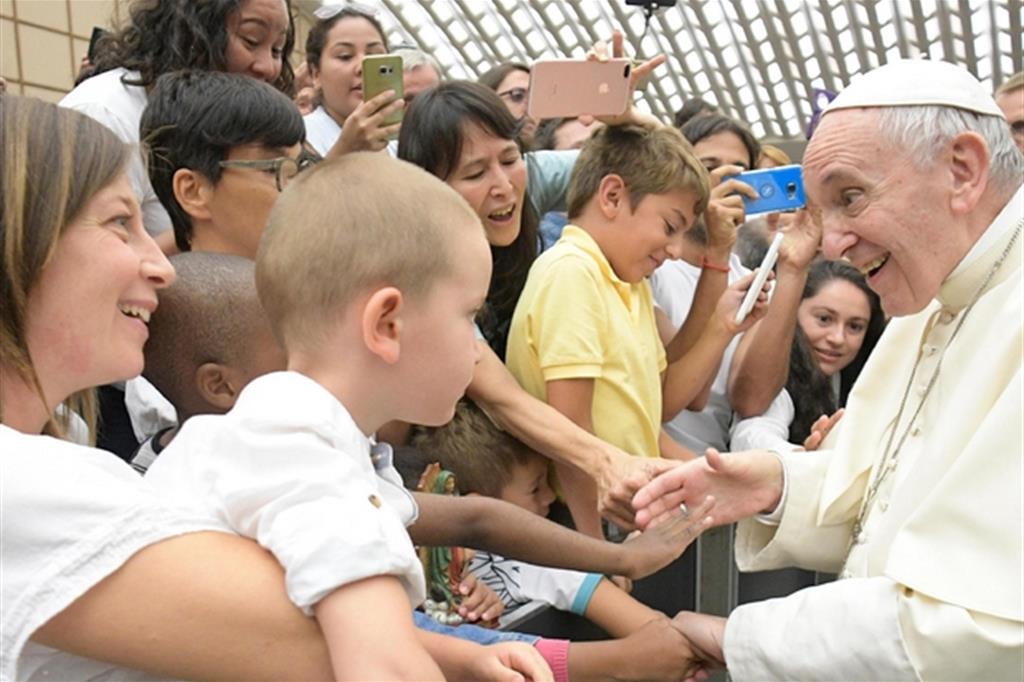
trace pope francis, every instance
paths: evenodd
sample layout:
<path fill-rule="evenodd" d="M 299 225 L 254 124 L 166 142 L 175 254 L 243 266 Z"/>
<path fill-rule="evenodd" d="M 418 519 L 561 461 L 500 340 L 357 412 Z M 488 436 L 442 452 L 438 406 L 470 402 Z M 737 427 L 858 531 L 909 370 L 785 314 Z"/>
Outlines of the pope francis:
<path fill-rule="evenodd" d="M 865 274 L 892 320 L 851 393 L 845 415 L 817 452 L 709 454 L 658 477 L 634 497 L 641 526 L 713 493 L 716 523 L 739 521 L 736 551 L 740 570 L 761 570 L 792 565 L 839 573 L 839 579 L 783 598 L 740 606 L 727 619 L 682 612 L 675 620 L 709 668 L 726 664 L 733 680 L 787 680 L 1022 679 L 1024 672 L 1024 474 L 1022 245 L 1024 241 L 1024 157 L 1014 144 L 1009 127 L 986 88 L 962 68 L 939 61 L 905 60 L 887 64 L 854 80 L 827 109 L 803 159 L 809 216 L 823 227 L 823 252 L 830 259 L 847 259 Z"/>

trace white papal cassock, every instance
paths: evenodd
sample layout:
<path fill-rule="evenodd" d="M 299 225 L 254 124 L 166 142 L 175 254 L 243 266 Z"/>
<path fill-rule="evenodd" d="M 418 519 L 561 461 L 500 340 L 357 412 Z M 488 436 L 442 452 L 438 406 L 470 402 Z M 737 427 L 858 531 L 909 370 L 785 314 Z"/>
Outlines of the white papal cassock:
<path fill-rule="evenodd" d="M 873 679 L 1020 680 L 1024 675 L 1024 571 L 1022 365 L 1024 344 L 1021 235 L 943 356 L 943 350 L 972 298 L 1024 219 L 1024 187 L 1019 190 L 943 285 L 936 300 L 918 314 L 893 320 L 873 353 L 849 399 L 845 416 L 819 453 L 783 453 L 787 487 L 778 526 L 753 518 L 740 523 L 735 551 L 741 570 L 762 570 L 790 565 L 843 573 L 837 582 L 806 589 L 788 597 L 738 607 L 728 619 L 724 645 L 729 671 L 734 680 L 799 679 Z M 844 568 L 851 530 L 893 428 L 897 438 L 910 428 L 893 472 L 879 489 Z M 893 425 L 915 362 L 920 357 L 901 423 Z M 916 421 L 910 421 L 941 358 L 941 369 Z"/>

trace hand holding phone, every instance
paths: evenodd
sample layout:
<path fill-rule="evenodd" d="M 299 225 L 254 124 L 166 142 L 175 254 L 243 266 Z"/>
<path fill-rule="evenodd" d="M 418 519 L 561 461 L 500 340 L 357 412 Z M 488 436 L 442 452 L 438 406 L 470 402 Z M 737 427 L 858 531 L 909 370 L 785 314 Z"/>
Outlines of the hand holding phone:
<path fill-rule="evenodd" d="M 747 216 L 776 212 L 796 210 L 805 206 L 806 202 L 801 165 L 790 165 L 781 167 L 743 172 L 730 178 L 747 184 L 758 194 L 756 199 L 744 197 L 745 211 Z"/>
<path fill-rule="evenodd" d="M 404 79 L 402 57 L 395 55 L 370 55 L 364 58 L 362 66 L 363 94 L 364 103 L 388 90 L 394 91 L 395 95 L 394 99 L 403 100 L 404 96 Z M 396 109 L 383 118 L 382 125 L 387 126 L 400 123 L 404 113 L 402 109 Z"/>
<path fill-rule="evenodd" d="M 559 59 L 536 61 L 531 70 L 528 115 L 535 120 L 559 117 L 577 117 L 581 115 L 604 116 L 618 116 L 626 111 L 630 103 L 632 63 L 627 59 L 611 59 L 604 61 Z"/>
<path fill-rule="evenodd" d="M 746 293 L 734 320 L 737 325 L 742 324 L 753 308 L 764 285 L 770 275 L 777 260 L 779 249 L 784 238 L 783 233 L 777 232 L 765 256 L 757 270 L 757 274 Z"/>

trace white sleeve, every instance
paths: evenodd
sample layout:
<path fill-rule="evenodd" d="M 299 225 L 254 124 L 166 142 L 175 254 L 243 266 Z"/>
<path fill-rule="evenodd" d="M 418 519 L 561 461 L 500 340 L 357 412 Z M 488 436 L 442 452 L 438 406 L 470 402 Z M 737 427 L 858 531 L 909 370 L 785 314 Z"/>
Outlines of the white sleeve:
<path fill-rule="evenodd" d="M 737 451 L 764 449 L 780 452 L 795 450 L 800 446 L 789 442 L 789 428 L 795 414 L 794 403 L 784 388 L 775 398 L 766 411 L 760 416 L 743 419 L 734 423 L 730 431 L 730 450 Z"/>
<path fill-rule="evenodd" d="M 469 570 L 496 593 L 509 611 L 527 602 L 540 601 L 561 610 L 583 615 L 602 576 L 577 571 L 540 566 L 484 552 L 476 552 L 471 561 Z"/>
<path fill-rule="evenodd" d="M 730 675 L 733 680 L 799 679 L 816 680 L 1018 679 L 1024 664 L 1024 631 L 1019 623 L 973 612 L 920 595 L 884 576 L 843 580 L 802 590 L 788 597 L 741 606 L 731 613 L 725 630 L 724 649 Z"/>
<path fill-rule="evenodd" d="M 335 448 L 317 429 L 285 423 L 276 424 L 253 419 L 219 435 L 212 452 L 222 451 L 232 455 L 218 458 L 214 496 L 228 524 L 240 534 L 253 538 L 273 553 L 286 571 L 286 590 L 294 603 L 310 615 L 315 604 L 341 586 L 375 575 L 394 575 L 400 579 L 414 607 L 426 597 L 422 568 L 399 514 L 383 498 L 368 453 L 342 452 Z"/>

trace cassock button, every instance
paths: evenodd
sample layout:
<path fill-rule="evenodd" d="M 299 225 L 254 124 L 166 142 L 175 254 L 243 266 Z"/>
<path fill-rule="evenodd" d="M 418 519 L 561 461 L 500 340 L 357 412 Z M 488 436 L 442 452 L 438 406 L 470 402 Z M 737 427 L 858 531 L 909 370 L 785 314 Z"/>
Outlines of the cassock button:
<path fill-rule="evenodd" d="M 868 537 L 866 531 L 861 531 L 857 536 L 855 540 L 856 544 L 864 544 L 867 540 Z"/>
<path fill-rule="evenodd" d="M 880 511 L 884 513 L 888 510 L 889 506 L 889 504 L 887 500 L 881 500 L 879 503 L 879 507 Z"/>
<path fill-rule="evenodd" d="M 912 428 L 911 431 L 911 435 L 915 437 L 920 436 L 921 432 L 921 430 L 920 426 L 915 424 Z"/>
<path fill-rule="evenodd" d="M 939 319 L 941 323 L 946 324 L 951 323 L 955 319 L 956 315 L 952 312 L 948 310 L 943 310 L 940 314 Z"/>
<path fill-rule="evenodd" d="M 916 388 L 916 392 L 918 395 L 923 397 L 926 394 L 927 390 L 927 385 L 925 384 L 921 384 Z"/>
<path fill-rule="evenodd" d="M 376 508 L 380 508 L 382 504 L 381 499 L 375 494 L 371 494 L 368 499 L 371 504 Z"/>
<path fill-rule="evenodd" d="M 930 344 L 926 344 L 923 349 L 924 356 L 930 356 L 934 355 L 937 351 L 937 346 Z"/>

